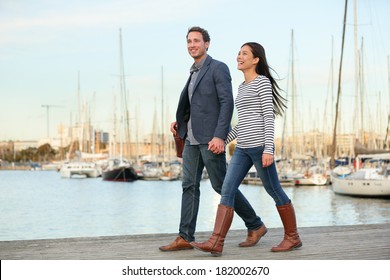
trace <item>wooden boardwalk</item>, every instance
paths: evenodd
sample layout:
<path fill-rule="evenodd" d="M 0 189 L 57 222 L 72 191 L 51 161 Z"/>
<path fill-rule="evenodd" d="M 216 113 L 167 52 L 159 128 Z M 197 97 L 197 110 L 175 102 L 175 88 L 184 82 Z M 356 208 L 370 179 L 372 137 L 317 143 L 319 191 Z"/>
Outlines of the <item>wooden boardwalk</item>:
<path fill-rule="evenodd" d="M 283 234 L 283 228 L 271 228 L 268 232 L 255 247 L 247 248 L 241 248 L 237 245 L 246 235 L 246 230 L 231 230 L 228 234 L 225 244 L 223 255 L 219 258 L 213 257 L 209 254 L 195 250 L 191 250 L 172 252 L 159 252 L 158 247 L 169 243 L 174 240 L 177 234 L 155 234 L 124 236 L 56 239 L 15 241 L 0 241 L 0 260 L 7 260 L 95 260 L 248 260 L 252 259 L 269 260 L 390 260 L 390 224 L 374 224 L 372 225 L 335 226 L 299 228 L 299 232 L 304 245 L 300 248 L 289 252 L 277 253 L 270 252 L 270 248 L 280 242 Z M 197 241 L 202 241 L 209 237 L 210 232 L 199 232 L 197 236 Z"/>

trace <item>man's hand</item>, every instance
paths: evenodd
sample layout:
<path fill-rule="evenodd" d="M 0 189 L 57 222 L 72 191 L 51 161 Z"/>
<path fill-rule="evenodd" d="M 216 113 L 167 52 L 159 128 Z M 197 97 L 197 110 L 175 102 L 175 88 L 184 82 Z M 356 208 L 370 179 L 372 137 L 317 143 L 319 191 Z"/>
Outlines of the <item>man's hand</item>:
<path fill-rule="evenodd" d="M 172 122 L 170 126 L 170 130 L 173 134 L 175 137 L 177 133 L 177 124 L 176 122 Z"/>
<path fill-rule="evenodd" d="M 217 137 L 214 137 L 208 144 L 208 150 L 212 151 L 213 153 L 218 154 L 223 153 L 225 148 L 224 141 L 221 139 Z"/>

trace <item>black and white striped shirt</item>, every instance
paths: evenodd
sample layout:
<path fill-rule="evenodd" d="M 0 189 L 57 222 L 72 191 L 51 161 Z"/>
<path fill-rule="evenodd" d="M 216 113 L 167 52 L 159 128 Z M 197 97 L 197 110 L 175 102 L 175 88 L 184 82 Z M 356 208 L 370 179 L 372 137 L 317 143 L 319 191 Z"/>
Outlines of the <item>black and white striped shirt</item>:
<path fill-rule="evenodd" d="M 235 102 L 238 114 L 238 123 L 229 133 L 225 142 L 228 143 L 237 138 L 237 147 L 242 148 L 251 148 L 260 146 L 264 146 L 264 153 L 270 154 L 274 155 L 274 123 L 273 102 L 272 87 L 269 79 L 266 76 L 260 75 L 247 84 L 243 83 L 239 85 L 238 92 Z"/>

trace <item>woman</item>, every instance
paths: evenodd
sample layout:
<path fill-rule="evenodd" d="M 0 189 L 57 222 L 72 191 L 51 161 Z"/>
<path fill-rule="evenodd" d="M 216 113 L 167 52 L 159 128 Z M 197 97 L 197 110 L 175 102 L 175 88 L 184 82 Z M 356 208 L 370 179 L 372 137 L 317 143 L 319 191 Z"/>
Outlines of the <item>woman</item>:
<path fill-rule="evenodd" d="M 222 188 L 220 204 L 218 206 L 213 234 L 208 240 L 202 243 L 190 242 L 193 247 L 202 251 L 209 252 L 216 256 L 220 256 L 223 250 L 224 240 L 232 222 L 234 211 L 234 197 L 240 185 L 250 168 L 254 165 L 267 192 L 274 200 L 284 227 L 284 238 L 279 245 L 272 247 L 271 251 L 276 252 L 291 250 L 303 246 L 297 231 L 294 208 L 289 198 L 281 187 L 274 162 L 274 117 L 283 113 L 285 106 L 283 97 L 279 94 L 279 87 L 271 75 L 267 62 L 264 48 L 259 44 L 254 42 L 249 42 L 242 46 L 237 56 L 238 69 L 243 72 L 245 80 L 239 87 L 235 103 L 238 113 L 238 123 L 229 133 L 225 142 L 228 143 L 237 137 L 237 143 L 235 151 L 230 162 Z M 262 236 L 268 231 L 263 223 L 261 228 Z"/>

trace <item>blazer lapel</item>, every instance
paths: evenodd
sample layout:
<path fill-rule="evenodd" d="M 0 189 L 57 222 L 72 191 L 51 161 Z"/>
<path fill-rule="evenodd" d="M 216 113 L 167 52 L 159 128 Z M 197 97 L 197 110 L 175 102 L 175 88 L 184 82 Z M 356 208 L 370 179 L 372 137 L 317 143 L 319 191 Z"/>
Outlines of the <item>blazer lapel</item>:
<path fill-rule="evenodd" d="M 201 68 L 196 81 L 193 90 L 195 95 L 196 89 L 197 87 L 200 82 L 205 74 L 206 74 L 210 66 L 210 63 L 212 59 L 211 56 L 208 55 L 205 62 L 204 63 L 203 67 Z"/>

